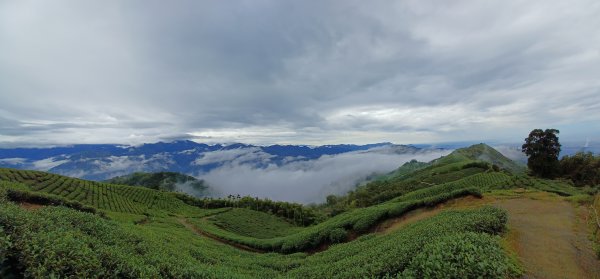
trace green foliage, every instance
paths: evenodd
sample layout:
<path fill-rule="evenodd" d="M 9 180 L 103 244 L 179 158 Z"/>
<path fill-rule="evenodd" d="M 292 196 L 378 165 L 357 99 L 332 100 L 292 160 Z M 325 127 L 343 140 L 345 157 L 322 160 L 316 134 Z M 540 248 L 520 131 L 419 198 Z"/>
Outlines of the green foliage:
<path fill-rule="evenodd" d="M 561 150 L 561 146 L 558 139 L 559 130 L 553 129 L 546 129 L 546 131 L 539 129 L 532 130 L 522 146 L 522 150 L 528 157 L 528 167 L 534 175 L 545 178 L 557 177 L 559 170 L 559 164 L 558 157 Z"/>
<path fill-rule="evenodd" d="M 334 215 L 356 207 L 365 207 L 381 203 L 416 190 L 436 185 L 450 182 L 481 173 L 503 172 L 509 175 L 524 173 L 524 167 L 507 158 L 486 144 L 479 144 L 464 148 L 458 149 L 448 155 L 435 160 L 429 163 L 408 162 L 396 171 L 397 175 L 389 175 L 356 188 L 345 196 L 335 197 L 335 203 L 329 203 L 322 209 Z"/>
<path fill-rule="evenodd" d="M 28 171 L 0 168 L 0 179 L 10 182 L 10 188 L 16 190 L 11 194 L 15 200 L 29 201 L 42 204 L 59 204 L 67 206 L 77 207 L 83 210 L 91 211 L 90 207 L 110 211 L 137 214 L 148 212 L 155 214 L 178 214 L 199 210 L 187 205 L 171 193 L 163 192 L 145 188 L 96 182 L 67 177 L 38 171 Z"/>
<path fill-rule="evenodd" d="M 579 152 L 572 156 L 565 156 L 560 159 L 560 173 L 562 177 L 572 180 L 576 186 L 580 187 L 585 185 L 592 186 L 600 185 L 600 156 L 594 156 L 594 154 L 590 152 L 587 153 Z"/>
<path fill-rule="evenodd" d="M 347 231 L 345 229 L 341 228 L 335 228 L 329 232 L 329 236 L 328 238 L 331 243 L 340 243 L 345 241 L 348 235 Z"/>
<path fill-rule="evenodd" d="M 498 234 L 503 230 L 506 222 L 506 213 L 498 209 L 488 208 L 465 211 L 449 211 L 409 225 L 397 231 L 384 235 L 368 234 L 346 243 L 348 237 L 367 232 L 382 220 L 401 215 L 416 208 L 430 206 L 464 195 L 481 195 L 481 189 L 496 188 L 507 182 L 507 174 L 473 166 L 462 168 L 467 162 L 459 162 L 455 166 L 442 165 L 426 170 L 420 169 L 405 177 L 421 181 L 433 176 L 445 175 L 450 180 L 433 186 L 423 184 L 399 198 L 368 207 L 353 209 L 307 227 L 297 227 L 285 221 L 294 219 L 294 204 L 271 202 L 257 199 L 236 197 L 209 202 L 220 203 L 220 208 L 202 208 L 204 200 L 190 198 L 189 202 L 183 202 L 179 194 L 162 192 L 144 188 L 91 182 L 38 172 L 0 169 L 0 178 L 14 182 L 0 182 L 0 241 L 0 247 L 5 247 L 7 268 L 0 265 L 0 276 L 5 277 L 1 270 L 14 270 L 21 276 L 36 278 L 56 277 L 117 278 L 358 278 L 401 274 L 428 243 L 446 235 L 467 232 Z M 11 191 L 18 191 L 38 195 L 46 195 L 64 201 L 79 201 L 82 205 L 103 208 L 110 220 L 95 215 L 61 207 L 47 206 L 30 212 L 2 199 Z M 291 253 L 285 255 L 273 253 L 258 254 L 242 251 L 198 234 L 181 223 L 184 218 L 204 233 L 235 243 L 242 244 L 268 251 Z M 303 251 L 328 243 L 339 243 L 313 255 L 292 252 Z M 275 217 L 278 206 L 287 219 Z M 452 172 L 469 173 L 466 177 L 451 176 Z M 137 210 L 131 210 L 120 202 L 136 205 Z M 300 219 L 301 209 L 296 208 L 296 220 Z M 200 204 L 189 205 L 199 200 Z"/>
<path fill-rule="evenodd" d="M 19 274 L 31 278 L 176 278 L 358 278 L 401 273 L 427 243 L 450 233 L 477 232 L 499 233 L 503 230 L 506 212 L 493 208 L 485 208 L 474 210 L 444 212 L 434 217 L 411 224 L 404 229 L 387 235 L 367 235 L 352 242 L 335 245 L 325 251 L 313 255 L 299 254 L 285 255 L 248 253 L 193 234 L 173 219 L 165 218 L 154 220 L 142 226 L 122 223 L 103 219 L 91 214 L 60 207 L 48 207 L 32 211 L 26 211 L 11 203 L 2 203 L 0 207 L 0 225 L 12 243 L 8 249 L 8 257 L 15 260 Z"/>
<path fill-rule="evenodd" d="M 514 186 L 508 172 L 501 172 L 493 167 L 493 163 L 478 158 L 483 154 L 492 154 L 483 147 L 479 151 L 458 152 L 446 159 L 427 164 L 417 162 L 404 172 L 355 191 L 353 197 L 335 197 L 330 203 L 334 205 L 344 204 L 343 212 L 325 220 L 313 209 L 300 205 L 253 198 L 231 196 L 226 199 L 199 199 L 177 193 L 167 193 L 144 188 L 85 181 L 40 172 L 0 169 L 0 179 L 11 181 L 10 186 L 0 188 L 55 197 L 104 210 L 112 220 L 63 208 L 49 207 L 28 212 L 15 206 L 0 205 L 0 224 L 10 224 L 6 234 L 11 244 L 8 254 L 9 262 L 17 262 L 20 274 L 40 274 L 45 271 L 48 276 L 106 277 L 230 278 L 356 278 L 400 275 L 427 244 L 447 235 L 469 232 L 499 234 L 506 224 L 506 212 L 493 208 L 446 212 L 418 222 L 386 235 L 366 234 L 383 219 L 400 216 L 413 209 L 435 205 L 451 199 L 467 195 L 480 196 L 482 191 Z M 258 254 L 245 252 L 197 234 L 180 224 L 183 219 L 195 225 L 196 231 L 230 242 L 268 251 L 288 253 L 284 255 L 274 253 Z M 311 255 L 296 252 L 309 250 L 334 243 L 328 250 Z M 354 241 L 346 242 L 350 237 L 365 234 Z M 71 258 L 62 261 L 60 255 L 70 254 Z M 42 253 L 48 253 L 47 261 L 42 260 Z M 81 214 L 85 215 L 88 221 L 82 221 Z M 34 255 L 18 261 L 24 255 Z M 464 266 L 469 271 L 473 266 Z"/>
<path fill-rule="evenodd" d="M 60 196 L 50 194 L 42 193 L 37 193 L 29 191 L 17 190 L 8 188 L 6 191 L 6 195 L 9 200 L 17 202 L 27 202 L 40 205 L 46 205 L 63 206 L 78 210 L 80 211 L 103 215 L 102 213 L 97 211 L 97 209 L 93 207 L 87 206 L 77 201 L 68 200 Z"/>
<path fill-rule="evenodd" d="M 137 236 L 122 231 L 117 225 L 87 213 L 83 213 L 63 208 L 49 207 L 31 212 L 24 211 L 15 205 L 5 204 L 0 207 L 0 223 L 4 224 L 6 232 L 11 236 L 13 243 L 8 256 L 18 260 L 18 268 L 25 277 L 35 278 L 50 277 L 74 277 L 97 278 L 101 277 L 114 278 L 132 278 L 142 276 L 159 276 L 157 270 L 150 265 L 135 262 L 143 259 L 149 248 Z"/>
<path fill-rule="evenodd" d="M 428 166 L 429 166 L 429 164 L 425 162 L 420 162 L 414 159 L 410 161 L 405 163 L 400 167 L 392 172 L 386 175 L 380 177 L 376 180 L 381 180 L 400 179 L 407 175 L 424 168 Z"/>
<path fill-rule="evenodd" d="M 203 180 L 199 180 L 194 177 L 174 172 L 158 172 L 154 173 L 136 172 L 131 174 L 112 178 L 105 181 L 108 183 L 135 186 L 141 186 L 157 190 L 186 192 L 193 192 L 196 196 L 204 194 L 208 189 Z"/>
<path fill-rule="evenodd" d="M 497 169 L 506 171 L 512 174 L 521 174 L 525 171 L 524 167 L 512 160 L 506 157 L 496 150 L 488 145 L 483 143 L 464 148 L 458 149 L 450 155 L 445 157 L 438 160 L 438 163 L 441 163 L 448 158 L 452 158 L 454 156 L 454 160 L 460 161 L 462 157 L 474 161 L 485 162 L 491 164 L 493 169 L 495 165 Z"/>
<path fill-rule="evenodd" d="M 293 225 L 283 219 L 270 214 L 244 208 L 234 208 L 223 213 L 217 214 L 209 219 L 214 224 L 220 228 L 240 235 L 264 239 L 288 235 L 299 231 L 301 229 Z"/>
<path fill-rule="evenodd" d="M 520 176 L 515 176 L 511 177 L 511 182 L 509 182 L 511 188 L 530 188 L 548 192 L 557 194 L 561 196 L 573 196 L 578 195 L 585 194 L 581 189 L 573 186 L 567 182 L 562 180 L 556 180 L 544 179 L 522 175 Z"/>
<path fill-rule="evenodd" d="M 476 210 L 458 211 L 447 211 L 430 218 L 409 225 L 391 234 L 378 236 L 368 235 L 349 243 L 334 245 L 324 252 L 315 254 L 307 258 L 305 263 L 298 268 L 291 271 L 288 275 L 293 278 L 375 278 L 390 275 L 401 274 L 409 265 L 415 255 L 419 254 L 425 245 L 449 234 L 455 234 L 468 232 L 497 234 L 505 230 L 506 212 L 495 208 L 485 207 Z"/>
<path fill-rule="evenodd" d="M 201 199 L 178 193 L 174 196 L 190 205 L 205 209 L 211 209 L 228 207 L 245 208 L 264 212 L 285 218 L 294 224 L 300 226 L 307 226 L 315 223 L 323 218 L 316 212 L 310 208 L 303 206 L 302 204 L 278 201 L 273 201 L 269 199 L 264 199 L 254 198 L 247 196 L 242 197 L 230 195 L 226 198 L 203 198 Z"/>
<path fill-rule="evenodd" d="M 496 278 L 500 279 L 507 278 L 514 278 L 521 274 L 520 269 L 514 265 L 504 252 L 499 244 L 499 240 L 497 236 L 491 236 L 485 233 L 466 232 L 468 233 L 451 234 L 440 238 L 426 244 L 420 252 L 413 258 L 408 266 L 402 273 L 402 278 Z"/>
<path fill-rule="evenodd" d="M 292 253 L 315 248 L 321 244 L 327 242 L 331 232 L 338 229 L 350 229 L 359 234 L 365 233 L 380 221 L 389 218 L 399 216 L 411 210 L 421 207 L 434 206 L 442 202 L 455 198 L 468 195 L 482 195 L 478 190 L 469 186 L 449 184 L 423 190 L 404 199 L 392 201 L 365 208 L 358 208 L 335 216 L 315 225 L 308 227 L 293 234 L 266 239 L 245 236 L 221 229 L 207 220 L 195 219 L 189 220 L 200 230 L 207 234 L 235 243 L 266 251 L 273 251 L 285 253 Z"/>

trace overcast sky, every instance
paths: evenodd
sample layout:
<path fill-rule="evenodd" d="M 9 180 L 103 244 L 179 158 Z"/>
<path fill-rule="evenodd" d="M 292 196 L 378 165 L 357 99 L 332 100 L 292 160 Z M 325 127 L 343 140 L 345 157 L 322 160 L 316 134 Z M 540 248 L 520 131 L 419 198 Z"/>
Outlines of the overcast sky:
<path fill-rule="evenodd" d="M 534 128 L 559 128 L 562 138 L 600 141 L 600 0 L 551 1 L 547 0 L 455 1 L 260 1 L 61 1 L 0 1 L 0 146 L 85 143 L 121 143 L 132 144 L 188 138 L 201 142 L 292 143 L 310 144 L 391 142 L 416 143 L 473 140 L 521 141 Z"/>

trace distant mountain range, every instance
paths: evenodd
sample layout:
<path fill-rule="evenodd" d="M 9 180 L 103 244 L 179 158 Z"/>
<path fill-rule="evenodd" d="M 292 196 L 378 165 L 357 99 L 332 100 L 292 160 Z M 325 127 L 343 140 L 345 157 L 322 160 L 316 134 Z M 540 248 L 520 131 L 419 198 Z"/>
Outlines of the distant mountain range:
<path fill-rule="evenodd" d="M 242 165 L 250 165 L 257 168 L 265 168 L 271 165 L 281 166 L 292 162 L 312 160 L 325 155 L 335 155 L 344 153 L 361 151 L 376 152 L 391 152 L 397 154 L 416 152 L 421 149 L 415 146 L 397 145 L 390 143 L 382 143 L 362 145 L 343 144 L 339 145 L 327 145 L 314 147 L 301 145 L 282 145 L 258 146 L 238 143 L 232 144 L 217 144 L 211 145 L 187 141 L 175 141 L 167 143 L 163 142 L 131 146 L 112 144 L 91 144 L 44 148 L 26 148 L 0 149 L 0 167 L 41 170 L 64 175 L 92 180 L 103 180 L 122 175 L 126 175 L 135 172 L 153 172 L 168 171 L 196 175 L 208 172 L 225 164 Z"/>

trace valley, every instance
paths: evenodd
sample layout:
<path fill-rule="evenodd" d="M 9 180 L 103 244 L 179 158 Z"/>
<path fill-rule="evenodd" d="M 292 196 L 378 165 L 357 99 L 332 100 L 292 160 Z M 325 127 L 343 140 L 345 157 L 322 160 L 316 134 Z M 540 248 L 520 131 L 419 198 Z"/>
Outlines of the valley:
<path fill-rule="evenodd" d="M 36 171 L 0 169 L 0 183 L 3 199 L 0 214 L 3 254 L 2 275 L 19 274 L 35 278 L 45 274 L 92 277 L 259 278 L 324 278 L 389 277 L 416 278 L 443 276 L 451 269 L 464 274 L 484 274 L 488 278 L 554 278 L 558 275 L 593 279 L 600 265 L 588 237 L 593 230 L 588 214 L 580 210 L 590 204 L 591 197 L 582 189 L 559 181 L 534 178 L 524 175 L 522 169 L 486 145 L 474 145 L 417 167 L 412 163 L 319 207 L 308 208 L 298 205 L 248 198 L 219 200 L 189 197 L 175 192 L 159 191 L 141 186 L 118 185 L 77 179 Z M 454 251 L 454 260 L 448 261 L 446 251 Z M 564 258 L 560 265 L 552 264 L 557 257 Z M 478 262 L 468 261 L 475 255 Z"/>

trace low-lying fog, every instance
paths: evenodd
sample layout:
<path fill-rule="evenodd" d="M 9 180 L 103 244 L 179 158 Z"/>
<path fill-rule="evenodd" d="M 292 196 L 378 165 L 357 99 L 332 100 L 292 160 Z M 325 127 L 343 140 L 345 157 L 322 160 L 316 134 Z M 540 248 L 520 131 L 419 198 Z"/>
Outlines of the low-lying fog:
<path fill-rule="evenodd" d="M 303 203 L 324 202 L 327 195 L 332 194 L 345 194 L 359 183 L 363 182 L 367 177 L 375 173 L 383 174 L 394 170 L 403 164 L 413 159 L 426 162 L 448 154 L 452 150 L 422 150 L 415 153 L 405 154 L 398 154 L 394 149 L 385 147 L 361 151 L 321 157 L 315 160 L 303 161 L 293 161 L 280 166 L 273 164 L 263 167 L 258 167 L 254 164 L 247 164 L 234 160 L 229 161 L 220 167 L 200 176 L 211 186 L 218 196 L 225 196 L 232 194 L 248 195 L 275 200 L 291 201 Z M 256 156 L 263 156 L 257 152 Z M 243 158 L 248 159 L 248 154 Z"/>

